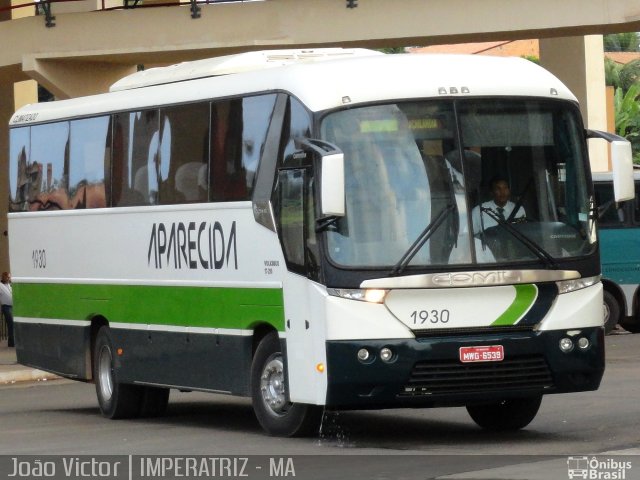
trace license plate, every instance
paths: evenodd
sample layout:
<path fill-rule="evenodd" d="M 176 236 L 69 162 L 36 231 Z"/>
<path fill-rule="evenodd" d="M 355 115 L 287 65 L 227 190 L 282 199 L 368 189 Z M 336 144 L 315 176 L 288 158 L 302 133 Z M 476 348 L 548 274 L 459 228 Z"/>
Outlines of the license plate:
<path fill-rule="evenodd" d="M 502 345 L 496 345 L 492 346 L 464 347 L 459 348 L 459 360 L 464 363 L 479 362 L 483 362 L 502 361 L 504 358 L 504 349 Z"/>

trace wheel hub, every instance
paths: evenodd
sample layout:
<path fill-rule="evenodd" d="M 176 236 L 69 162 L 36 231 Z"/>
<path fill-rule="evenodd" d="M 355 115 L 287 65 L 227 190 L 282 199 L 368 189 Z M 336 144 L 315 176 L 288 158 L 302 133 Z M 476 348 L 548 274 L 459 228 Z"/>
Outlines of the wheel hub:
<path fill-rule="evenodd" d="M 276 356 L 267 363 L 264 368 L 260 380 L 260 386 L 263 400 L 265 405 L 272 411 L 277 414 L 283 414 L 287 405 L 283 363 L 281 356 Z"/>
<path fill-rule="evenodd" d="M 113 394 L 113 382 L 112 359 L 112 354 L 110 348 L 104 344 L 100 350 L 98 362 L 98 377 L 100 392 L 104 400 L 109 400 Z"/>

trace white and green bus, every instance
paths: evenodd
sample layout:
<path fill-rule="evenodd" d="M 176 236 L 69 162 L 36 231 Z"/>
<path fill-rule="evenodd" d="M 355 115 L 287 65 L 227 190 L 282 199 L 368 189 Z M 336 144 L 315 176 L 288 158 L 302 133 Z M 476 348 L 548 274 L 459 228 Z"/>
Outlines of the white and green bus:
<path fill-rule="evenodd" d="M 331 49 L 248 53 L 138 72 L 114 84 L 109 93 L 23 107 L 10 120 L 10 258 L 14 282 L 15 324 L 18 362 L 95 385 L 101 412 L 111 418 L 159 415 L 166 409 L 170 388 L 250 396 L 260 425 L 271 435 L 299 435 L 317 431 L 323 409 L 465 406 L 476 423 L 487 429 L 520 429 L 535 417 L 544 394 L 597 390 L 604 371 L 602 286 L 586 137 L 604 135 L 584 129 L 575 97 L 550 73 L 526 60 L 460 56 L 386 55 L 364 50 Z M 508 180 L 518 214 L 502 219 L 486 207 L 482 232 L 472 225 L 472 208 L 488 199 L 491 178 L 499 174 Z M 630 145 L 612 136 L 615 166 L 620 173 L 630 166 Z M 619 200 L 634 195 L 622 181 L 617 186 Z"/>

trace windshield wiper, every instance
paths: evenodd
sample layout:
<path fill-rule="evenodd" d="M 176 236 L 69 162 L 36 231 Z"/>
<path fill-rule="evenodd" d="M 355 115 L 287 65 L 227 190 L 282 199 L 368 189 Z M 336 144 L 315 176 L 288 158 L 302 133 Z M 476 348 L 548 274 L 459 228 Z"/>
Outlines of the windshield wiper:
<path fill-rule="evenodd" d="M 498 216 L 491 208 L 481 207 L 482 212 L 486 213 L 491 218 L 500 226 L 507 230 L 510 234 L 518 240 L 524 245 L 540 259 L 547 264 L 550 268 L 554 269 L 558 268 L 557 264 L 551 255 L 541 246 L 533 240 L 520 232 L 508 222 L 504 219 Z"/>
<path fill-rule="evenodd" d="M 329 216 L 323 217 L 316 220 L 315 233 L 319 233 L 327 229 L 332 226 L 335 226 L 338 220 L 343 217 L 335 215 L 331 215 Z"/>
<path fill-rule="evenodd" d="M 454 204 L 449 204 L 441 210 L 434 220 L 427 225 L 414 242 L 395 265 L 388 275 L 393 276 L 401 274 L 413 258 L 426 242 L 435 232 L 454 209 Z"/>

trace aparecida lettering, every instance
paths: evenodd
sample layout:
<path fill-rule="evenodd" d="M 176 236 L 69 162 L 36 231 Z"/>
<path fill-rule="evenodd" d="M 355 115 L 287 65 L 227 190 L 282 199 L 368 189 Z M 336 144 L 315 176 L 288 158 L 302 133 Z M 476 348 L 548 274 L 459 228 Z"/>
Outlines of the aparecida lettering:
<path fill-rule="evenodd" d="M 148 265 L 158 269 L 169 268 L 178 269 L 193 269 L 218 270 L 224 268 L 238 269 L 236 224 L 234 220 L 227 229 L 218 221 L 212 222 L 188 222 L 154 223 L 151 230 L 148 251 Z"/>

